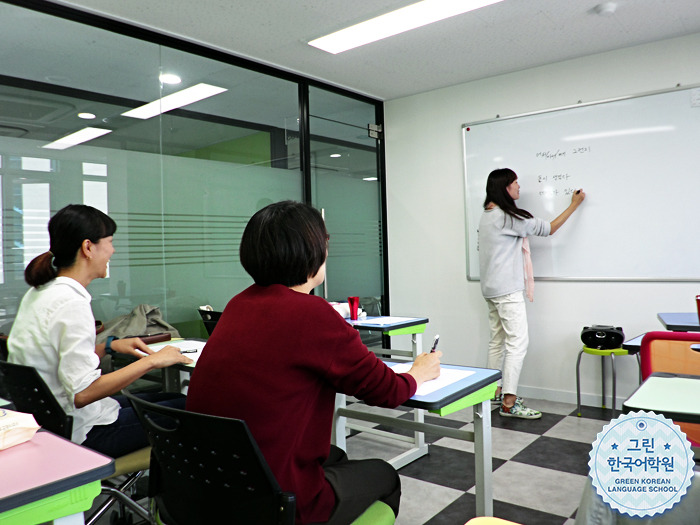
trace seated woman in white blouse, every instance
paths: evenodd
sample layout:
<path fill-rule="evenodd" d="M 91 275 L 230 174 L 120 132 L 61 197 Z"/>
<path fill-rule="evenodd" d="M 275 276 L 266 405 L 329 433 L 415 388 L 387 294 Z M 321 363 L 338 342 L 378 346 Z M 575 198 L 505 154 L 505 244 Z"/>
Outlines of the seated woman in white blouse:
<path fill-rule="evenodd" d="M 150 371 L 177 363 L 192 363 L 176 347 L 168 346 L 155 353 L 138 338 L 119 339 L 96 345 L 95 320 L 90 306 L 91 296 L 86 288 L 93 279 L 106 277 L 108 263 L 114 251 L 111 239 L 117 227 L 112 219 L 97 209 L 84 205 L 69 205 L 57 212 L 49 222 L 50 250 L 31 261 L 25 271 L 25 280 L 31 287 L 22 300 L 8 340 L 9 361 L 35 367 L 66 412 L 74 417 L 72 440 L 115 458 L 148 445 L 146 436 L 133 410 L 122 396 L 110 397 Z M 99 367 L 100 359 L 107 353 L 113 352 L 136 356 L 140 359 L 116 371 L 103 375 Z M 178 394 L 157 394 L 148 396 L 149 400 L 183 408 L 185 397 Z"/>

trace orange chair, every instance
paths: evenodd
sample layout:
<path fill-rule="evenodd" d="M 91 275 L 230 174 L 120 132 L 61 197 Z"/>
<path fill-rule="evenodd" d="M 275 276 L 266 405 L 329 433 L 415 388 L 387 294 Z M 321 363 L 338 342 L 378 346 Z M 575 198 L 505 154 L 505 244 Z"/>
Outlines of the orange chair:
<path fill-rule="evenodd" d="M 700 375 L 700 351 L 693 350 L 690 346 L 700 343 L 700 332 L 673 332 L 658 331 L 649 332 L 643 337 L 640 354 L 642 373 L 642 378 L 646 379 L 652 372 L 661 372 L 685 374 Z M 694 446 L 700 446 L 700 424 L 676 422 Z"/>

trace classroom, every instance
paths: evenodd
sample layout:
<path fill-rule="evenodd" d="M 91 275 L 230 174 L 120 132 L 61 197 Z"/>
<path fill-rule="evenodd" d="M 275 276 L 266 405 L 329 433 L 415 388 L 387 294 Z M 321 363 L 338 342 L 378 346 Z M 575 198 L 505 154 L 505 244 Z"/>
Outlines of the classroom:
<path fill-rule="evenodd" d="M 159 2 L 93 0 L 0 1 L 0 15 L 12 21 L 0 34 L 0 176 L 2 180 L 2 298 L 0 332 L 8 332 L 26 286 L 21 275 L 26 263 L 45 249 L 48 216 L 81 195 L 106 208 L 119 225 L 109 278 L 92 286 L 94 317 L 107 320 L 143 303 L 157 305 L 184 337 L 207 337 L 196 308 L 204 304 L 221 311 L 229 299 L 252 283 L 238 263 L 238 242 L 249 216 L 267 204 L 286 199 L 309 202 L 324 212 L 330 235 L 327 283 L 315 291 L 333 302 L 356 296 L 374 299 L 375 314 L 429 318 L 422 341 L 425 348 L 439 334 L 443 363 L 485 368 L 489 334 L 488 312 L 477 278 L 469 278 L 475 231 L 470 223 L 466 126 L 567 107 L 565 115 L 585 105 L 700 87 L 700 8 L 690 0 L 668 0 L 662 3 L 674 32 L 654 40 L 629 34 L 634 25 L 626 16 L 646 17 L 644 9 L 630 0 L 600 3 L 576 0 L 557 10 L 549 0 L 535 0 L 532 11 L 573 17 L 575 10 L 604 25 L 612 36 L 597 47 L 545 62 L 536 55 L 546 48 L 523 51 L 522 35 L 503 35 L 524 66 L 499 54 L 473 53 L 481 76 L 456 72 L 454 64 L 443 62 L 430 71 L 445 71 L 445 80 L 430 74 L 410 85 L 401 77 L 372 88 L 374 69 L 392 70 L 388 60 L 368 54 L 343 71 L 320 51 L 296 61 L 241 41 L 255 31 L 247 27 L 239 43 L 229 32 L 245 22 L 216 18 L 224 2 L 175 2 L 166 14 Z M 530 344 L 517 391 L 534 407 L 568 422 L 564 433 L 578 431 L 570 412 L 577 402 L 576 365 L 582 327 L 597 323 L 622 327 L 627 339 L 662 328 L 658 312 L 695 312 L 700 272 L 681 278 L 665 274 L 639 277 L 537 276 L 535 301 L 527 304 Z M 606 235 L 637 229 L 661 232 L 679 252 L 664 254 L 668 267 L 699 256 L 692 221 L 674 221 L 674 201 L 651 208 L 629 204 L 626 187 L 642 200 L 672 178 L 687 179 L 686 200 L 698 192 L 695 174 L 676 175 L 674 161 L 667 161 L 668 174 L 627 173 L 625 159 L 616 158 L 614 172 L 588 174 L 594 178 L 615 178 Z M 161 93 L 125 80 L 143 74 L 146 68 L 164 69 L 182 63 L 212 84 L 218 77 L 229 92 L 199 103 L 209 118 L 199 118 L 194 110 L 176 110 L 172 121 L 146 123 L 129 136 L 130 121 L 114 108 L 156 99 Z M 571 483 L 561 506 L 533 503 L 534 514 L 517 514 L 527 504 L 494 491 L 495 515 L 520 523 L 555 523 L 573 525 L 585 473 L 559 479 L 552 485 Z M 95 110 L 115 132 L 74 149 L 40 149 L 42 144 L 63 136 L 69 112 Z M 408 507 L 396 523 L 455 523 L 454 511 L 468 507 L 449 507 L 468 492 L 471 487 L 435 489 L 438 502 Z M 414 2 L 382 2 L 351 8 L 333 0 L 322 11 L 329 31 Z M 581 401 L 587 408 L 600 406 L 600 360 L 585 356 L 581 362 Z M 616 359 L 617 409 L 638 388 L 641 374 L 634 356 Z M 587 200 L 556 236 L 576 244 L 577 222 L 590 208 L 601 214 L 601 196 L 582 184 Z M 506 2 L 481 9 L 498 9 L 498 16 L 485 14 L 477 21 L 498 33 L 500 23 L 513 25 Z M 599 253 L 590 235 L 582 239 L 587 258 L 626 262 L 627 253 Z M 403 477 L 408 495 L 440 483 L 419 474 Z M 259 22 L 274 3 L 244 2 L 250 21 Z M 319 36 L 322 30 L 309 24 L 288 32 L 289 42 Z M 97 42 L 92 59 L 89 47 L 69 56 L 66 42 Z M 390 341 L 393 348 L 410 348 L 413 335 L 395 335 Z M 435 46 L 452 46 L 460 28 L 456 24 Z M 556 38 L 565 40 L 566 20 L 541 27 L 541 32 L 557 27 Z M 689 151 L 680 166 L 697 169 L 697 152 Z M 44 57 L 30 40 L 55 42 Z M 20 66 L 10 59 L 13 45 L 27 57 Z M 635 257 L 657 250 L 652 242 L 635 250 Z M 44 115 L 30 123 L 18 107 Z M 352 153 L 341 159 L 329 158 L 336 147 Z M 92 73 L 77 72 L 81 60 L 96 68 Z M 566 207 L 566 200 L 558 200 L 549 221 Z M 58 59 L 75 68 L 75 72 L 53 67 Z M 298 8 L 311 18 L 314 6 L 306 3 Z M 593 424 L 580 429 L 594 440 Z M 512 471 L 524 482 L 532 472 Z M 614 12 L 593 14 L 598 5 Z M 594 105 L 604 116 L 608 103 Z M 114 60 L 114 71 L 99 61 Z M 34 168 L 21 165 L 27 159 L 37 162 Z M 596 191 L 605 191 L 605 184 L 592 184 Z M 412 70 L 402 63 L 400 75 Z"/>

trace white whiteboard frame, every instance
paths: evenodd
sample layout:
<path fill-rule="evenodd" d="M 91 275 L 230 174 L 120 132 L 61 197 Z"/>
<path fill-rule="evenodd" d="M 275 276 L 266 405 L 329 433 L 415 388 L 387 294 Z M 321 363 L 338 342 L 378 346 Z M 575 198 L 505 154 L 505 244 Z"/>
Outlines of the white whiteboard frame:
<path fill-rule="evenodd" d="M 621 101 L 681 91 L 689 91 L 700 88 L 700 84 L 693 84 L 685 86 L 678 84 L 673 88 L 657 90 L 631 95 L 617 97 L 584 103 L 580 101 L 574 104 L 501 117 L 498 113 L 495 118 L 465 123 L 461 126 L 465 191 L 465 222 L 466 276 L 468 281 L 479 282 L 481 278 L 470 275 L 470 234 L 471 226 L 470 221 L 467 158 L 466 138 L 465 130 L 470 127 L 478 125 L 544 114 L 548 113 L 604 104 Z M 696 277 L 679 278 L 665 277 L 576 277 L 559 276 L 555 277 L 534 277 L 539 281 L 602 282 L 700 282 L 700 278 Z"/>

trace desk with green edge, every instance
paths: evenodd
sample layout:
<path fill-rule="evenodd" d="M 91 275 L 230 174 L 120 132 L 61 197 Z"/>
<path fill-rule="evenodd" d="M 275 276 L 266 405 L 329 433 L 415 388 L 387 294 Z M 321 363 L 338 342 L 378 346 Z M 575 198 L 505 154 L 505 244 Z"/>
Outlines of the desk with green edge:
<path fill-rule="evenodd" d="M 475 443 L 476 507 L 478 516 L 493 516 L 492 476 L 491 409 L 491 400 L 494 396 L 501 372 L 497 370 L 449 365 L 442 365 L 442 369 L 453 369 L 468 372 L 468 376 L 426 395 L 415 395 L 402 405 L 415 409 L 413 421 L 363 412 L 346 408 L 346 395 L 337 394 L 332 443 L 346 450 L 346 428 L 351 428 L 372 434 L 377 434 L 412 443 L 412 448 L 388 461 L 397 469 L 427 454 L 428 446 L 424 440 L 424 432 Z M 406 321 L 380 325 L 377 317 L 350 322 L 358 328 L 376 330 L 381 327 L 385 335 L 412 335 L 412 351 L 371 348 L 375 353 L 416 357 L 421 349 L 421 335 L 425 330 L 426 318 L 406 318 Z M 424 422 L 424 410 L 441 416 L 445 416 L 471 406 L 474 413 L 474 431 L 460 430 Z M 348 418 L 414 431 L 414 437 L 410 438 L 376 429 L 347 422 Z M 391 366 L 398 363 L 387 360 L 387 365 Z"/>
<path fill-rule="evenodd" d="M 413 361 L 422 350 L 422 335 L 425 331 L 429 319 L 424 317 L 409 317 L 380 316 L 376 317 L 368 317 L 357 320 L 345 320 L 357 330 L 381 331 L 384 336 L 411 335 L 411 350 L 398 350 L 375 347 L 368 348 L 383 357 L 396 356 L 406 357 Z M 394 467 L 398 469 L 428 453 L 428 446 L 425 442 L 424 433 L 419 430 L 415 430 L 412 438 L 375 430 L 355 423 L 347 423 L 343 422 L 344 428 L 352 429 L 391 437 L 401 441 L 406 441 L 412 444 L 412 448 L 391 462 Z M 346 395 L 336 394 L 336 408 L 346 408 Z M 415 423 L 424 423 L 424 411 L 420 409 L 413 410 Z M 344 441 L 345 431 L 337 439 L 344 444 L 340 447 L 345 449 Z M 338 444 L 334 433 L 334 444 Z M 362 419 L 357 416 L 351 419 Z"/>
<path fill-rule="evenodd" d="M 30 441 L 0 451 L 0 522 L 4 525 L 30 525 L 52 521 L 56 524 L 84 524 L 83 512 L 91 507 L 94 499 L 101 491 L 101 480 L 114 473 L 114 460 L 87 448 L 80 446 L 47 431 L 38 431 Z"/>

